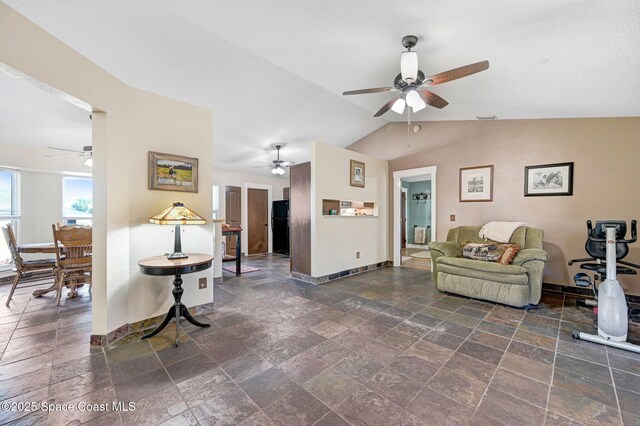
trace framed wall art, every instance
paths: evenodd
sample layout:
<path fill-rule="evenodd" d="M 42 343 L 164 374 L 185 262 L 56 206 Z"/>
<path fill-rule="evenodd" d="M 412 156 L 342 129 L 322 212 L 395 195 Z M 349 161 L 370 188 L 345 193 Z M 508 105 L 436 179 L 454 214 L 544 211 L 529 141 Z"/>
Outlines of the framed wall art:
<path fill-rule="evenodd" d="M 362 162 L 354 160 L 350 160 L 350 185 L 356 187 L 365 188 L 365 164 Z"/>
<path fill-rule="evenodd" d="M 188 157 L 159 153 L 150 151 L 148 154 L 148 188 L 151 190 L 163 190 L 189 192 L 198 192 L 198 159 Z"/>
<path fill-rule="evenodd" d="M 493 165 L 461 168 L 459 176 L 459 202 L 488 202 L 493 201 Z"/>
<path fill-rule="evenodd" d="M 571 196 L 573 193 L 573 161 L 566 163 L 561 163 L 541 165 L 529 166 L 525 166 L 524 192 L 524 196 Z"/>

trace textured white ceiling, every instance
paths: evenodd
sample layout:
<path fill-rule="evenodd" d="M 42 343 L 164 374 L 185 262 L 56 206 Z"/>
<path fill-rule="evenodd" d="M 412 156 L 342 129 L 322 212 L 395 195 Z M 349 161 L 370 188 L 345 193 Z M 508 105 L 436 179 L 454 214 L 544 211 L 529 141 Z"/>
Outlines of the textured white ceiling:
<path fill-rule="evenodd" d="M 427 75 L 486 59 L 492 64 L 489 70 L 432 89 L 451 104 L 442 110 L 429 107 L 412 118 L 416 120 L 466 120 L 494 114 L 500 119 L 617 116 L 640 116 L 640 53 L 640 8 L 635 0 L 531 0 L 389 1 L 344 0 L 218 1 L 203 0 L 71 1 L 3 0 L 9 5 L 127 84 L 213 109 L 216 168 L 255 172 L 256 161 L 269 161 L 275 155 L 268 149 L 276 143 L 285 143 L 282 158 L 301 162 L 309 158 L 308 141 L 317 140 L 345 147 L 388 122 L 407 119 L 392 112 L 377 120 L 371 116 L 390 98 L 390 93 L 345 97 L 340 94 L 346 90 L 390 85 L 398 71 L 402 35 L 417 34 L 420 67 Z"/>

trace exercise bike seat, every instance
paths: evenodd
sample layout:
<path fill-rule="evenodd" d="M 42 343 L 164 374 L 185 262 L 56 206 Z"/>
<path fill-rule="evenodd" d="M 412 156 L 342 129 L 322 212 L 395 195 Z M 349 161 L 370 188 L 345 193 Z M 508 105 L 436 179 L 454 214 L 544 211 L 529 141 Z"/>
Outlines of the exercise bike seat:
<path fill-rule="evenodd" d="M 573 259 L 568 262 L 569 267 L 575 263 L 581 263 L 579 268 L 596 272 L 602 276 L 606 276 L 606 238 L 606 227 L 614 227 L 616 230 L 616 270 L 618 275 L 637 275 L 637 270 L 640 266 L 623 260 L 629 252 L 628 244 L 636 241 L 637 237 L 637 223 L 635 220 L 631 221 L 631 239 L 624 239 L 627 232 L 627 225 L 625 221 L 615 220 L 607 220 L 597 221 L 594 228 L 592 220 L 587 220 L 587 239 L 585 245 L 585 250 L 590 257 L 578 259 Z"/>

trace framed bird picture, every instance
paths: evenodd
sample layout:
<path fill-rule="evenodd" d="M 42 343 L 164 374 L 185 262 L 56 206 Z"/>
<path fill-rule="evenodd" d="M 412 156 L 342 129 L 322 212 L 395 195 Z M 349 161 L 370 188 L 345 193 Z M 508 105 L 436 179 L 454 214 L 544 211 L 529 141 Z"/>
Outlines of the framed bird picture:
<path fill-rule="evenodd" d="M 530 166 L 525 166 L 524 196 L 569 196 L 573 195 L 573 174 L 574 162 L 562 163 Z"/>

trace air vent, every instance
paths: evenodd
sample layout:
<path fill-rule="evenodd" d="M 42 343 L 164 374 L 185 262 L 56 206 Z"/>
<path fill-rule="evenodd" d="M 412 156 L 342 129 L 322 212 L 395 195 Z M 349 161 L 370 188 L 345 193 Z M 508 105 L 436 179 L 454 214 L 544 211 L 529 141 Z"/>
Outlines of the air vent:
<path fill-rule="evenodd" d="M 496 115 L 493 115 L 489 116 L 477 116 L 475 117 L 479 120 L 493 120 L 497 119 L 497 117 Z"/>

